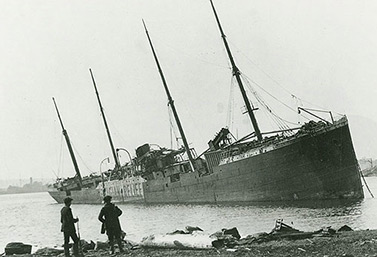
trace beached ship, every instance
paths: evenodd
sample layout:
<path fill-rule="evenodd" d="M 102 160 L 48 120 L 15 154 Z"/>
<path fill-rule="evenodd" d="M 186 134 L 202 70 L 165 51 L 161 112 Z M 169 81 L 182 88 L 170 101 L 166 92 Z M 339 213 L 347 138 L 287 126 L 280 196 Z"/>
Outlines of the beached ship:
<path fill-rule="evenodd" d="M 239 140 L 233 140 L 228 128 L 224 128 L 210 141 L 208 150 L 203 153 L 205 160 L 194 155 L 193 150 L 189 148 L 170 93 L 147 29 L 145 29 L 162 81 L 184 145 L 183 149 L 175 150 L 162 148 L 154 150 L 148 143 L 137 149 L 136 166 L 137 172 L 146 179 L 144 186 L 144 195 L 146 203 L 202 203 L 307 200 L 338 199 L 360 199 L 364 197 L 359 169 L 346 116 L 336 120 L 328 121 L 318 116 L 308 109 L 299 108 L 298 112 L 305 112 L 316 117 L 316 121 L 312 120 L 297 128 L 287 128 L 269 132 L 261 132 L 241 79 L 241 73 L 235 63 L 215 9 L 211 0 L 211 5 L 232 67 L 233 75 L 236 79 L 244 101 L 254 132 Z"/>

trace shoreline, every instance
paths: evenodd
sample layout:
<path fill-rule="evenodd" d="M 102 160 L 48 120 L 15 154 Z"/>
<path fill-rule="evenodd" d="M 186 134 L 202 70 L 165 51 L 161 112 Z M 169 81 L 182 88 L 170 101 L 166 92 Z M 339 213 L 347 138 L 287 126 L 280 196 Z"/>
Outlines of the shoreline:
<path fill-rule="evenodd" d="M 254 241 L 246 244 L 237 244 L 232 247 L 211 248 L 205 249 L 176 249 L 156 247 L 145 247 L 125 245 L 125 252 L 121 253 L 117 252 L 114 256 L 132 256 L 139 257 L 144 256 L 171 257 L 196 256 L 194 257 L 217 256 L 239 256 L 262 257 L 270 256 L 273 257 L 304 256 L 302 257 L 310 256 L 331 257 L 335 256 L 350 257 L 373 257 L 377 256 L 377 229 L 368 230 L 343 231 L 332 234 L 325 234 L 320 236 L 302 237 L 294 239 L 287 237 L 282 237 L 271 241 L 261 242 Z M 32 254 L 16 255 L 17 256 L 31 257 L 48 256 L 57 256 L 64 257 L 64 253 L 50 252 L 49 254 L 47 247 L 44 252 L 40 250 Z M 106 245 L 106 249 L 90 250 L 84 252 L 84 256 L 89 257 L 99 257 L 110 256 Z M 300 232 L 305 234 L 306 232 Z"/>

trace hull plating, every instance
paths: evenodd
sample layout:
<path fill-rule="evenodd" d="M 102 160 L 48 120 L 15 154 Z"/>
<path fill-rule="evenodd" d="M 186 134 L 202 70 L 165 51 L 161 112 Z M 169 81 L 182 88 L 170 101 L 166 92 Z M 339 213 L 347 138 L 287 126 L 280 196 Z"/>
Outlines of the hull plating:
<path fill-rule="evenodd" d="M 52 191 L 54 190 L 48 191 L 48 192 L 53 199 L 57 202 L 60 203 L 64 203 L 64 199 L 68 196 L 72 198 L 74 204 L 98 204 L 102 202 L 102 196 L 100 191 L 96 189 L 92 188 L 88 188 L 90 189 L 75 190 L 69 191 L 56 191 L 58 190 Z"/>
<path fill-rule="evenodd" d="M 312 135 L 307 135 L 292 139 L 279 146 L 264 152 L 243 158 L 237 158 L 213 167 L 210 175 L 200 176 L 196 172 L 180 174 L 180 180 L 175 182 L 169 182 L 168 178 L 162 178 L 145 182 L 144 188 L 145 201 L 151 203 L 190 203 L 241 202 L 291 200 L 349 198 L 357 199 L 364 197 L 361 182 L 359 170 L 347 122 L 341 125 Z"/>
<path fill-rule="evenodd" d="M 105 195 L 112 195 L 112 202 L 135 203 L 144 202 L 144 198 L 143 194 L 142 183 L 144 180 L 140 177 L 134 177 L 130 178 L 125 178 L 121 180 L 105 181 Z M 68 196 L 74 200 L 73 203 L 78 204 L 98 204 L 102 203 L 104 195 L 103 190 L 102 183 L 96 188 L 85 188 L 81 190 L 61 191 L 53 190 L 49 191 L 50 196 L 59 203 L 63 203 L 65 198 Z"/>

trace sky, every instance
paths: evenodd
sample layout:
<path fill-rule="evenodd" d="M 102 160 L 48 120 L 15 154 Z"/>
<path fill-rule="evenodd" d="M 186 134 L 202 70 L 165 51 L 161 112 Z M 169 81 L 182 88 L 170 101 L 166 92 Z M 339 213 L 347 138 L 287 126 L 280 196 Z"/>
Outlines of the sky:
<path fill-rule="evenodd" d="M 56 100 L 64 125 L 72 142 L 82 175 L 113 168 L 114 163 L 88 68 L 92 69 L 115 147 L 127 149 L 133 157 L 136 148 L 145 143 L 176 147 L 165 94 L 142 23 L 144 19 L 158 56 L 190 146 L 199 154 L 207 148 L 207 143 L 223 127 L 228 126 L 237 138 L 253 131 L 249 119 L 245 114 L 237 85 L 232 80 L 230 65 L 211 7 L 209 0 L 142 0 L 112 1 L 0 0 L 0 179 L 16 179 L 32 177 L 49 178 L 75 175 L 52 99 Z M 348 118 L 357 158 L 377 158 L 377 87 L 377 33 L 377 2 L 353 0 L 286 0 L 282 1 L 262 0 L 213 0 L 236 62 L 241 71 L 251 82 L 252 87 L 275 112 L 294 127 L 300 126 L 305 120 L 297 115 L 298 106 L 332 111 L 336 117 L 344 113 Z M 262 132 L 274 130 L 273 126 L 249 90 L 250 98 L 254 106 L 259 108 L 255 113 Z M 129 160 L 126 152 L 120 151 L 121 164 Z M 110 164 L 102 160 L 110 156 Z"/>

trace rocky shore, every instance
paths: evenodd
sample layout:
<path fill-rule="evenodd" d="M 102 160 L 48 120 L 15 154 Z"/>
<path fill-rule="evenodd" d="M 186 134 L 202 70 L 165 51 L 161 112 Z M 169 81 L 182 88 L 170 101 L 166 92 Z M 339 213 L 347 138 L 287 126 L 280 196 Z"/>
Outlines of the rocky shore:
<path fill-rule="evenodd" d="M 247 247 L 228 248 L 205 250 L 164 249 L 140 248 L 142 249 L 129 250 L 125 253 L 118 253 L 117 256 L 129 256 L 140 257 L 145 256 L 168 257 L 181 257 L 185 256 L 200 257 L 214 256 L 219 257 L 228 256 L 265 257 L 291 257 L 295 256 L 306 257 L 312 256 L 325 257 L 377 257 L 377 230 L 363 230 L 361 231 L 350 231 L 342 232 L 334 236 L 328 237 L 317 237 L 295 240 L 285 239 L 269 242 L 257 243 Z M 84 256 L 99 257 L 109 256 L 107 251 L 90 252 Z"/>
<path fill-rule="evenodd" d="M 304 257 L 309 256 L 332 257 L 377 257 L 377 230 L 362 230 L 354 231 L 346 226 L 339 230 L 335 230 L 330 227 L 313 232 L 304 232 L 296 230 L 288 226 L 289 227 L 280 227 L 279 231 L 274 230 L 269 233 L 261 233 L 243 238 L 237 238 L 237 234 L 225 235 L 217 235 L 218 240 L 212 242 L 212 247 L 197 249 L 187 249 L 187 246 L 176 244 L 176 247 L 158 247 L 141 243 L 137 245 L 126 240 L 125 252 L 121 253 L 117 252 L 114 256 L 133 256 L 137 257 L 146 256 L 168 257 L 193 256 L 245 256 L 256 257 L 277 256 L 281 257 L 296 256 Z M 97 257 L 110 256 L 106 245 L 104 244 L 102 248 L 84 250 L 83 255 L 87 257 Z M 51 249 L 46 248 L 38 250 L 35 254 L 17 255 L 20 256 L 36 256 L 57 256 L 64 257 L 64 254 L 58 249 Z"/>

